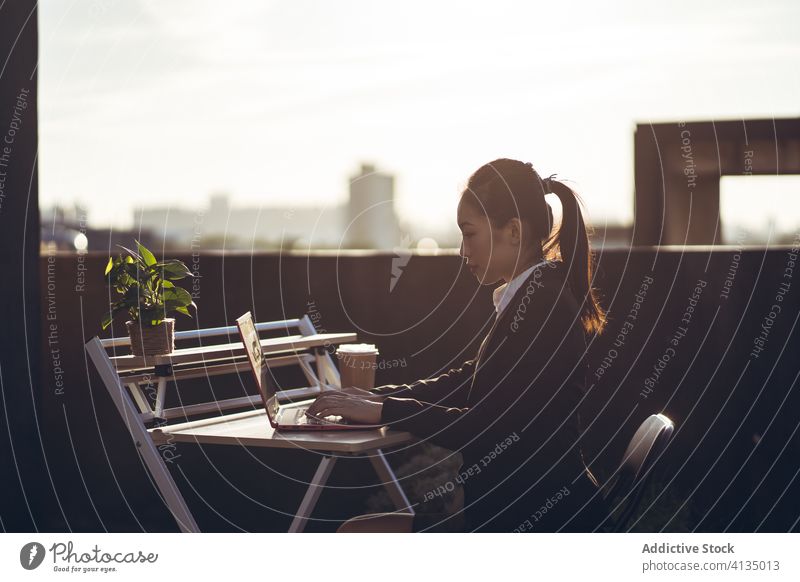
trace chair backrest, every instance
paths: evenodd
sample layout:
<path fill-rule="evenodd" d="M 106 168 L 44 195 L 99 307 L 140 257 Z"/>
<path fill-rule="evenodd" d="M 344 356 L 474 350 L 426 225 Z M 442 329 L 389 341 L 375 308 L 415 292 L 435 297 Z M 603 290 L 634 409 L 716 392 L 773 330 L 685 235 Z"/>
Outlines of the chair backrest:
<path fill-rule="evenodd" d="M 610 507 L 616 502 L 616 507 L 612 507 L 612 513 L 622 504 L 624 504 L 621 512 L 613 525 L 613 531 L 621 531 L 637 509 L 646 486 L 650 478 L 654 465 L 666 448 L 674 432 L 674 422 L 662 414 L 656 414 L 648 417 L 641 425 L 634 435 L 624 453 L 622 461 L 615 473 L 604 488 L 605 492 L 604 496 Z"/>

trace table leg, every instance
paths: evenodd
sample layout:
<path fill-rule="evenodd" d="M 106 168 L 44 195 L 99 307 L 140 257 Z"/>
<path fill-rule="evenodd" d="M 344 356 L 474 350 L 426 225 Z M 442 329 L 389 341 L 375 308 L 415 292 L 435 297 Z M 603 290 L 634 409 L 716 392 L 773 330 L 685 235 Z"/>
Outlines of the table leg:
<path fill-rule="evenodd" d="M 310 483 L 295 517 L 289 529 L 289 533 L 298 533 L 304 530 L 307 520 L 310 518 L 315 506 L 332 470 L 336 460 L 335 456 L 323 456 L 313 477 Z"/>
<path fill-rule="evenodd" d="M 416 513 L 415 512 L 405 493 L 400 485 L 394 472 L 391 468 L 381 450 L 377 449 L 374 454 L 369 455 L 370 460 L 380 479 L 397 509 L 404 510 L 412 514 Z"/>
<path fill-rule="evenodd" d="M 167 377 L 160 376 L 158 381 L 158 385 L 155 406 L 154 413 L 154 417 L 161 418 L 163 414 L 166 388 L 167 381 Z"/>

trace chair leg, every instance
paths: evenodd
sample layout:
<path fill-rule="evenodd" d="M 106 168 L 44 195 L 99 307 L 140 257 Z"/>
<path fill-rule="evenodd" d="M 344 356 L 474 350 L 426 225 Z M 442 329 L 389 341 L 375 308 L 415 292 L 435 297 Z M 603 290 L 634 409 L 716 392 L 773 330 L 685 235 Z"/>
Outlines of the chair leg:
<path fill-rule="evenodd" d="M 86 344 L 86 349 L 109 393 L 122 419 L 126 422 L 129 433 L 134 442 L 141 457 L 144 461 L 168 507 L 182 532 L 200 532 L 199 528 L 184 499 L 156 447 L 130 397 L 122 384 L 119 376 L 114 369 L 99 339 L 96 337 Z"/>
<path fill-rule="evenodd" d="M 383 485 L 386 489 L 396 508 L 407 512 L 413 515 L 415 513 L 409 500 L 399 483 L 395 474 L 388 463 L 381 449 L 377 449 L 374 455 L 370 455 L 370 460 Z"/>
<path fill-rule="evenodd" d="M 295 517 L 293 520 L 289 530 L 290 533 L 298 533 L 303 531 L 308 520 L 311 516 L 321 493 L 329 477 L 337 458 L 333 456 L 324 456 L 321 461 L 309 485 Z"/>

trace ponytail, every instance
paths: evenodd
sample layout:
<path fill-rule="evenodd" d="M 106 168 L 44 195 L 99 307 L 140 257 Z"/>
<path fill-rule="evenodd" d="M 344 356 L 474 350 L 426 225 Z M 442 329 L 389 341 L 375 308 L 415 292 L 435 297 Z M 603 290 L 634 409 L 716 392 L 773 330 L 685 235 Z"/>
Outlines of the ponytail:
<path fill-rule="evenodd" d="M 515 217 L 529 225 L 536 248 L 536 255 L 551 260 L 561 259 L 567 270 L 566 278 L 580 306 L 580 319 L 586 333 L 601 333 L 606 323 L 606 314 L 600 305 L 592 286 L 593 266 L 587 231 L 579 205 L 580 200 L 574 190 L 552 177 L 543 180 L 530 163 L 506 158 L 501 158 L 481 166 L 470 178 L 462 196 L 468 196 L 489 219 L 495 227 L 501 227 Z M 557 232 L 552 232 L 553 222 L 552 211 L 544 196 L 550 192 L 558 196 L 563 209 L 561 223 Z"/>
<path fill-rule="evenodd" d="M 574 294 L 580 304 L 580 320 L 587 333 L 601 333 L 606 323 L 606 313 L 600 305 L 592 285 L 593 275 L 593 264 L 587 231 L 580 207 L 582 203 L 572 188 L 551 177 L 543 181 L 548 190 L 559 197 L 562 207 L 562 216 L 559 229 L 548 237 L 542 248 L 546 257 L 556 256 L 556 246 L 560 253 L 562 261 L 567 269 L 567 279 Z"/>

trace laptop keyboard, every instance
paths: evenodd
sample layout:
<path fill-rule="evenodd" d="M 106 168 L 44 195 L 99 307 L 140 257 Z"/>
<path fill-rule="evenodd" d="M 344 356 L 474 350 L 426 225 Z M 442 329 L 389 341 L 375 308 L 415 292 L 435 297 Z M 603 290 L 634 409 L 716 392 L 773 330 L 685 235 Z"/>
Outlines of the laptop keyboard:
<path fill-rule="evenodd" d="M 294 424 L 301 425 L 319 425 L 342 424 L 349 424 L 342 416 L 332 415 L 322 419 L 306 416 L 305 411 L 306 413 L 307 408 L 300 408 L 296 410 L 296 415 Z"/>

